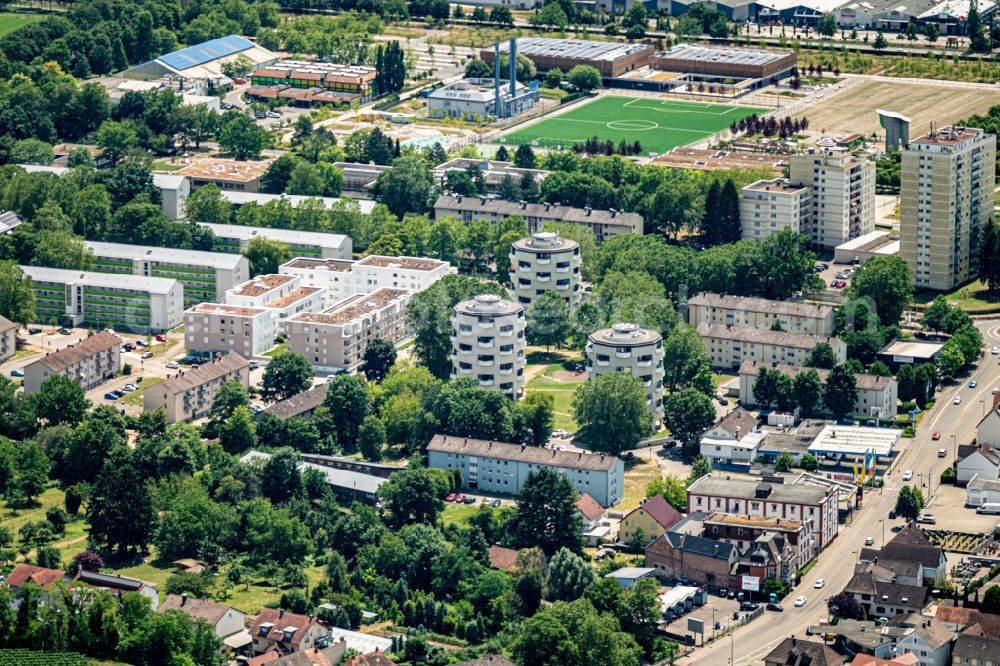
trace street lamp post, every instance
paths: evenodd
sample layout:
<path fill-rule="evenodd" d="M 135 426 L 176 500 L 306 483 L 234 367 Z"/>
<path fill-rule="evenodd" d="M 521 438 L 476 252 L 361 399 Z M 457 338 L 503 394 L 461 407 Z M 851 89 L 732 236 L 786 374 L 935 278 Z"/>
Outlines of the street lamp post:
<path fill-rule="evenodd" d="M 957 435 L 953 433 L 951 436 L 953 440 L 953 450 L 956 464 L 957 462 Z"/>
<path fill-rule="evenodd" d="M 885 520 L 884 518 L 879 520 L 880 526 L 881 524 L 882 534 L 882 546 L 884 549 L 885 543 L 885 533 L 884 535 L 885 527 Z"/>

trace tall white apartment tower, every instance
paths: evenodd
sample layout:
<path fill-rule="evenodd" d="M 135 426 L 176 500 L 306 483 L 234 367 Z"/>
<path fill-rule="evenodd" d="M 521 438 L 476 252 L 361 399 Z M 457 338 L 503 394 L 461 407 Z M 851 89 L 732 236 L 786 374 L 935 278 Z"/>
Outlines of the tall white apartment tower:
<path fill-rule="evenodd" d="M 460 302 L 454 308 L 451 319 L 452 329 L 452 377 L 470 376 L 476 378 L 482 388 L 498 390 L 514 399 L 521 397 L 524 383 L 526 318 L 523 306 L 491 294 L 481 294 L 470 300 Z"/>
<path fill-rule="evenodd" d="M 510 253 L 510 276 L 514 294 L 520 304 L 527 308 L 531 306 L 537 297 L 547 291 L 554 291 L 573 308 L 579 304 L 581 296 L 579 283 L 581 264 L 580 248 L 577 242 L 559 237 L 556 232 L 538 232 L 529 237 L 513 242 Z"/>
<path fill-rule="evenodd" d="M 831 249 L 843 243 L 874 230 L 875 214 L 874 208 L 875 194 L 875 165 L 873 161 L 844 152 L 813 150 L 807 153 L 791 156 L 789 182 L 794 185 L 811 187 L 811 209 L 808 223 L 802 231 L 816 248 Z"/>
<path fill-rule="evenodd" d="M 908 149 L 902 150 L 900 226 L 900 254 L 911 267 L 916 288 L 950 290 L 974 277 L 979 230 L 993 217 L 996 137 L 977 128 L 949 126 L 913 140 Z"/>

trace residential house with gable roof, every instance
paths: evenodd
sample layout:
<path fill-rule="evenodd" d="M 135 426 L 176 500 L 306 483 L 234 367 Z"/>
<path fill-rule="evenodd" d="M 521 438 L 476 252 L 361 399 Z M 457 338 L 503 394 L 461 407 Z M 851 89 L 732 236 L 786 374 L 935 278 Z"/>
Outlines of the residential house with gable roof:
<path fill-rule="evenodd" d="M 83 583 L 92 587 L 108 590 L 114 594 L 119 595 L 128 592 L 135 592 L 149 599 L 153 610 L 157 610 L 159 603 L 159 597 L 157 589 L 152 584 L 137 579 L 115 574 L 108 574 L 80 569 L 75 578 L 76 583 Z"/>
<path fill-rule="evenodd" d="M 997 393 L 994 397 L 992 409 L 981 419 L 977 426 L 977 444 L 992 447 L 996 446 L 1000 447 L 1000 399 Z M 959 457 L 962 458 L 961 447 Z"/>
<path fill-rule="evenodd" d="M 755 459 L 761 444 L 767 435 L 759 430 L 756 417 L 739 406 L 721 418 L 708 430 L 702 436 L 700 442 L 700 454 L 715 467 L 737 464 L 747 465 Z"/>
<path fill-rule="evenodd" d="M 826 644 L 799 639 L 794 636 L 786 638 L 764 657 L 764 666 L 841 666 L 844 658 Z"/>
<path fill-rule="evenodd" d="M 280 609 L 263 608 L 257 616 L 251 628 L 250 633 L 253 639 L 253 652 L 257 654 L 274 651 L 284 655 L 315 647 L 318 640 L 327 634 L 327 630 L 315 617 L 293 613 Z"/>
<path fill-rule="evenodd" d="M 968 666 L 972 664 L 979 666 L 1000 666 L 1000 640 L 981 636 L 976 636 L 962 633 L 956 640 L 952 648 L 952 658 L 951 663 L 955 666 Z"/>
<path fill-rule="evenodd" d="M 912 654 L 917 657 L 917 666 L 946 666 L 950 662 L 952 642 L 955 637 L 955 633 L 943 623 L 934 618 L 916 614 L 912 614 L 902 618 L 898 618 L 892 623 L 898 626 L 904 626 L 908 628 L 906 635 L 897 643 L 897 654 Z"/>
<path fill-rule="evenodd" d="M 61 583 L 70 584 L 71 578 L 65 571 L 40 567 L 24 563 L 18 563 L 6 578 L 6 583 L 17 598 L 21 593 L 25 585 L 34 585 L 40 588 L 47 601 L 51 599 L 50 595 Z M 14 602 L 15 606 L 19 605 L 20 601 L 16 598 Z"/>
<path fill-rule="evenodd" d="M 681 519 L 681 514 L 668 503 L 662 495 L 654 495 L 643 502 L 640 506 L 626 514 L 620 524 L 619 542 L 630 543 L 639 534 L 643 539 L 643 545 L 647 545 L 653 541 Z"/>
<path fill-rule="evenodd" d="M 956 465 L 956 484 L 965 485 L 977 477 L 982 480 L 998 480 L 1000 476 L 1000 458 L 988 440 L 978 440 L 978 445 L 959 445 L 958 450 L 958 461 Z M 995 416 L 996 410 L 987 414 L 980 426 L 992 417 L 1000 423 L 1000 415 Z"/>
<path fill-rule="evenodd" d="M 180 595 L 168 594 L 156 612 L 164 612 L 168 610 L 178 610 L 190 616 L 194 622 L 200 619 L 205 620 L 215 631 L 217 638 L 224 639 L 245 630 L 245 614 L 231 607 L 202 599 L 192 598 L 185 594 Z M 247 640 L 246 645 L 251 641 Z"/>
<path fill-rule="evenodd" d="M 891 618 L 899 614 L 921 613 L 927 602 L 927 588 L 920 586 L 905 585 L 893 582 L 894 578 L 888 579 L 878 571 L 857 571 L 842 591 L 853 596 L 858 603 L 865 608 L 868 618 Z"/>
<path fill-rule="evenodd" d="M 876 562 L 879 566 L 890 570 L 899 575 L 910 576 L 910 567 L 904 568 L 897 563 L 918 563 L 920 567 L 920 577 L 916 584 L 933 584 L 943 579 L 947 571 L 947 563 L 943 549 L 931 543 L 916 524 L 912 522 L 905 526 L 881 549 L 863 548 L 858 559 L 863 562 Z"/>

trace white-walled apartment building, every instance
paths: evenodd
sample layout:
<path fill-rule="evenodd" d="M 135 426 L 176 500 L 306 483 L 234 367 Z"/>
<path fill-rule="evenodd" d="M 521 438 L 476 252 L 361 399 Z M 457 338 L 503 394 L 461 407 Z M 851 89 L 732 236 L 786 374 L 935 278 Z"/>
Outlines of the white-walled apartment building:
<path fill-rule="evenodd" d="M 996 149 L 996 136 L 980 129 L 963 127 L 947 127 L 914 140 L 902 151 L 900 202 L 900 256 L 906 260 L 912 271 L 916 287 L 937 290 L 950 290 L 972 278 L 980 229 L 992 221 L 994 206 L 994 184 Z"/>
<path fill-rule="evenodd" d="M 391 257 L 376 255 L 370 255 L 358 261 L 331 259 L 314 259 L 298 257 L 279 267 L 279 273 L 300 277 L 302 286 L 320 287 L 326 290 L 326 307 L 330 307 L 342 300 L 356 294 L 369 293 L 381 288 L 404 289 L 415 293 L 429 288 L 432 284 L 452 271 L 450 263 L 430 258 L 406 257 Z"/>
<path fill-rule="evenodd" d="M 572 307 L 578 305 L 581 299 L 580 284 L 581 257 L 579 244 L 572 240 L 562 238 L 555 232 L 538 232 L 529 237 L 513 242 L 510 253 L 510 279 L 514 286 L 513 291 L 519 303 L 529 308 L 538 296 L 548 291 L 554 291 Z"/>
<path fill-rule="evenodd" d="M 204 227 L 210 229 L 216 236 L 215 249 L 223 252 L 239 254 L 245 251 L 253 239 L 259 237 L 265 238 L 287 244 L 292 256 L 300 256 L 320 258 L 352 259 L 353 241 L 349 236 L 334 234 L 283 229 L 208 223 L 199 223 Z"/>
<path fill-rule="evenodd" d="M 550 203 L 538 203 L 514 202 L 485 196 L 481 197 L 445 194 L 438 197 L 434 205 L 435 217 L 454 216 L 468 222 L 479 219 L 495 223 L 512 216 L 518 216 L 524 219 L 531 233 L 543 230 L 544 223 L 551 222 L 577 224 L 592 229 L 599 244 L 609 238 L 623 234 L 643 234 L 643 218 L 639 214 L 613 210 L 594 210 L 590 208 L 576 208 Z"/>
<path fill-rule="evenodd" d="M 230 380 L 237 380 L 245 387 L 249 386 L 249 362 L 238 354 L 227 354 L 190 370 L 182 371 L 158 384 L 147 388 L 143 393 L 145 411 L 151 411 L 161 407 L 165 410 L 168 423 L 191 421 L 206 416 L 210 411 L 216 395 L 223 384 Z"/>
<path fill-rule="evenodd" d="M 0 315 L 0 363 L 4 362 L 14 356 L 16 352 L 16 334 L 18 329 L 18 325 L 11 321 Z"/>
<path fill-rule="evenodd" d="M 812 150 L 805 154 L 790 156 L 789 182 L 794 185 L 806 186 L 810 188 L 811 211 L 809 217 L 809 223 L 803 232 L 817 248 L 832 249 L 845 242 L 874 230 L 875 172 L 875 163 L 863 157 L 856 157 L 849 153 Z"/>
<path fill-rule="evenodd" d="M 51 352 L 32 362 L 24 368 L 23 388 L 27 394 L 38 390 L 45 379 L 55 374 L 61 374 L 78 382 L 85 390 L 93 387 L 117 375 L 120 371 L 120 347 L 122 340 L 108 331 L 101 331 L 59 351 Z"/>
<path fill-rule="evenodd" d="M 663 362 L 664 352 L 661 333 L 640 328 L 632 323 L 618 323 L 609 328 L 596 331 L 590 335 L 585 350 L 589 380 L 611 372 L 622 371 L 640 379 L 647 397 L 647 404 L 657 425 L 661 424 L 663 417 L 663 385 L 664 373 Z"/>
<path fill-rule="evenodd" d="M 898 384 L 894 378 L 867 374 L 855 374 L 857 398 L 850 414 L 872 416 L 873 410 L 880 411 L 887 416 L 895 413 L 898 399 Z M 755 361 L 746 361 L 739 367 L 739 392 L 740 404 L 744 407 L 754 407 L 757 403 L 752 390 L 762 367 L 779 371 L 793 379 L 802 372 L 814 369 L 824 383 L 829 373 L 829 370 L 785 364 Z"/>
<path fill-rule="evenodd" d="M 739 203 L 742 238 L 758 240 L 767 237 L 787 228 L 796 233 L 806 233 L 811 211 L 811 195 L 809 187 L 801 185 L 792 185 L 785 179 L 758 180 L 742 188 Z"/>
<path fill-rule="evenodd" d="M 288 350 L 301 354 L 320 372 L 356 371 L 362 366 L 366 349 L 373 340 L 382 339 L 392 344 L 402 340 L 406 332 L 406 305 L 412 292 L 402 289 L 380 288 L 365 294 L 357 294 L 321 313 L 300 313 L 290 318 L 285 325 Z"/>
<path fill-rule="evenodd" d="M 523 306 L 491 294 L 481 294 L 472 299 L 458 303 L 454 308 L 451 319 L 452 331 L 452 378 L 464 376 L 475 377 L 482 388 L 498 390 L 515 399 L 520 397 L 524 386 L 525 348 L 526 344 L 525 333 L 526 320 Z"/>
<path fill-rule="evenodd" d="M 123 244 L 87 241 L 85 245 L 93 252 L 95 259 L 95 270 L 99 272 L 128 274 L 147 277 L 160 277 L 177 280 L 184 285 L 184 306 L 189 307 L 195 303 L 210 301 L 221 301 L 228 289 L 250 278 L 248 260 L 243 255 Z"/>
<path fill-rule="evenodd" d="M 233 353 L 249 358 L 262 355 L 274 346 L 277 333 L 277 320 L 270 309 L 215 303 L 197 303 L 185 312 L 185 346 L 189 355 L 201 357 Z"/>
<path fill-rule="evenodd" d="M 164 331 L 179 325 L 183 320 L 184 288 L 178 280 L 163 278 L 23 266 L 22 270 L 31 278 L 35 301 L 35 310 L 38 321 L 66 323 L 76 326 L 87 324 L 93 326 L 137 333 Z"/>
<path fill-rule="evenodd" d="M 303 312 L 317 312 L 322 310 L 325 297 L 324 290 L 318 287 L 302 286 L 300 278 L 290 275 L 268 274 L 255 277 L 231 289 L 226 292 L 226 304 L 250 308 L 260 308 L 269 310 L 275 321 L 275 331 L 278 335 L 284 331 L 284 324 L 290 316 Z"/>
<path fill-rule="evenodd" d="M 768 483 L 756 480 L 736 479 L 707 475 L 694 482 L 688 489 L 687 514 L 695 512 L 782 519 L 798 520 L 809 525 L 814 555 L 824 548 L 838 535 L 838 501 L 839 491 L 834 485 L 817 485 L 799 482 L 783 483 Z"/>
<path fill-rule="evenodd" d="M 827 336 L 835 331 L 835 311 L 833 307 L 802 302 L 780 301 L 761 298 L 702 292 L 690 298 L 687 303 L 689 324 L 696 327 L 702 323 L 741 326 L 771 330 L 777 322 L 783 332 Z"/>
<path fill-rule="evenodd" d="M 795 334 L 741 326 L 728 326 L 724 324 L 712 324 L 701 322 L 695 329 L 704 342 L 714 368 L 737 369 L 744 361 L 756 361 L 794 365 L 805 365 L 813 349 L 820 343 L 828 343 L 833 350 L 837 363 L 846 362 L 846 344 L 838 338 L 804 334 Z"/>

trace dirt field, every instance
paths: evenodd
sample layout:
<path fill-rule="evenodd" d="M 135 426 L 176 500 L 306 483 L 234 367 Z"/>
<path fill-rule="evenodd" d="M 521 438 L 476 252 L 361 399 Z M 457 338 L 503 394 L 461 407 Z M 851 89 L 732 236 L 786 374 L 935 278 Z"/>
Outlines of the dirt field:
<path fill-rule="evenodd" d="M 977 113 L 985 113 L 992 105 L 1000 104 L 1000 91 L 875 81 L 869 81 L 834 96 L 828 100 L 811 106 L 795 117 L 808 117 L 810 131 L 835 134 L 858 132 L 869 134 L 875 131 L 882 133 L 875 110 L 877 108 L 898 112 L 911 118 L 910 138 L 915 138 L 927 133 L 931 120 L 940 127 Z"/>

